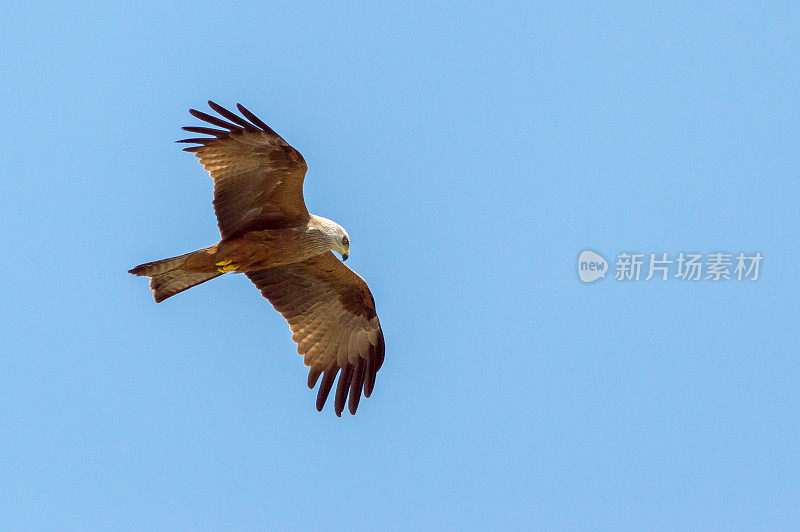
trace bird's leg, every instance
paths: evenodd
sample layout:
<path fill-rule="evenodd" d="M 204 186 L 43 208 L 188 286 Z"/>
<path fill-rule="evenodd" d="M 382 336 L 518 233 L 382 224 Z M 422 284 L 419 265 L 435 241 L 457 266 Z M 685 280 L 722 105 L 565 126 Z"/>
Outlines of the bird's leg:
<path fill-rule="evenodd" d="M 232 261 L 228 260 L 224 260 L 215 263 L 215 266 L 217 266 L 217 270 L 221 273 L 225 273 L 230 272 L 236 270 L 238 266 L 236 264 L 232 264 Z"/>

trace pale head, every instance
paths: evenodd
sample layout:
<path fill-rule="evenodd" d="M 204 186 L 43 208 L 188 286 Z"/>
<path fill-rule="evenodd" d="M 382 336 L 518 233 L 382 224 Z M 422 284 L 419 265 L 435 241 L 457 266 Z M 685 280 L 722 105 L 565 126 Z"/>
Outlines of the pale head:
<path fill-rule="evenodd" d="M 340 253 L 343 261 L 349 257 L 350 241 L 349 236 L 344 228 L 334 221 L 315 215 L 311 215 L 311 223 L 317 229 L 323 233 L 330 247 L 330 250 Z"/>

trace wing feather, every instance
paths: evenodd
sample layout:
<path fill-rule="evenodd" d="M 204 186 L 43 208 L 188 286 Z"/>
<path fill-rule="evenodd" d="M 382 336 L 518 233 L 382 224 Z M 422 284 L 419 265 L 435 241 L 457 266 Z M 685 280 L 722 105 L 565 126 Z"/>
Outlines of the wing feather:
<path fill-rule="evenodd" d="M 195 117 L 221 129 L 198 126 L 186 126 L 182 130 L 210 137 L 184 139 L 177 142 L 197 144 L 183 149 L 195 154 L 214 181 L 214 206 L 222 238 L 229 239 L 253 230 L 288 227 L 302 225 L 309 216 L 303 198 L 303 183 L 307 166 L 301 154 L 251 112 L 239 104 L 238 108 L 245 118 L 240 117 L 210 100 L 208 105 L 227 120 L 193 109 L 189 112 Z"/>
<path fill-rule="evenodd" d="M 359 357 L 353 367 L 353 378 L 351 383 L 348 408 L 351 414 L 355 414 L 360 400 L 364 379 L 364 375 L 365 359 L 360 357 Z"/>
<path fill-rule="evenodd" d="M 241 104 L 237 102 L 237 107 L 242 114 L 251 122 L 256 126 L 269 133 L 273 135 L 277 135 L 271 128 L 260 119 L 247 109 Z"/>
<path fill-rule="evenodd" d="M 335 401 L 335 412 L 337 416 L 341 416 L 350 388 L 353 375 L 354 366 L 351 364 L 346 364 L 339 379 L 336 392 Z"/>
<path fill-rule="evenodd" d="M 366 363 L 364 381 L 364 395 L 368 398 L 371 394 L 374 386 L 375 378 L 375 373 L 374 366 L 375 368 L 374 346 L 370 345 L 368 357 L 366 359 Z"/>
<path fill-rule="evenodd" d="M 237 125 L 227 122 L 216 117 L 212 116 L 200 111 L 194 109 L 190 109 L 189 112 L 195 117 L 212 124 L 227 129 L 232 132 L 240 133 L 244 129 Z"/>
<path fill-rule="evenodd" d="M 222 116 L 235 123 L 239 125 L 246 130 L 251 131 L 257 131 L 258 129 L 255 125 L 251 123 L 212 101 L 209 100 L 208 103 L 211 108 L 215 111 Z"/>
<path fill-rule="evenodd" d="M 317 398 L 317 409 L 322 410 L 338 373 L 339 377 L 334 400 L 334 412 L 340 416 L 346 404 L 352 415 L 356 413 L 362 392 L 367 398 L 373 392 L 376 374 L 382 364 L 385 352 L 383 335 L 375 309 L 374 300 L 365 281 L 346 266 L 331 253 L 329 252 L 301 262 L 252 272 L 246 274 L 289 324 L 300 355 L 304 355 L 304 363 L 309 366 L 308 387 L 313 388 L 322 376 Z"/>
<path fill-rule="evenodd" d="M 324 406 L 337 374 L 340 368 L 336 366 L 332 366 L 324 372 L 323 379 L 318 391 L 316 402 L 316 410 L 321 411 Z"/>

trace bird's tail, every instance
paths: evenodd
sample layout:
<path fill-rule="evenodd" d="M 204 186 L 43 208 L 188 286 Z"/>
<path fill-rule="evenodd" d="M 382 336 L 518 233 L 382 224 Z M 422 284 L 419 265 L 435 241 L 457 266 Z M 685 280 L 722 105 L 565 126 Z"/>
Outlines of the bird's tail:
<path fill-rule="evenodd" d="M 189 258 L 197 254 L 207 254 L 208 247 L 194 252 L 170 258 L 142 264 L 128 271 L 134 275 L 150 277 L 150 287 L 153 292 L 154 299 L 158 303 L 176 294 L 221 275 L 218 271 L 208 272 L 185 271 L 181 269 Z"/>

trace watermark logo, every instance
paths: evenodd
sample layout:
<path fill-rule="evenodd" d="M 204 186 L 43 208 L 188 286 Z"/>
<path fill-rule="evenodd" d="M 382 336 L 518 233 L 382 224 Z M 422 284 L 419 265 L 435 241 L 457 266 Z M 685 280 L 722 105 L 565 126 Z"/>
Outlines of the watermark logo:
<path fill-rule="evenodd" d="M 585 250 L 580 253 L 578 260 L 578 274 L 581 281 L 585 283 L 590 283 L 604 277 L 608 268 L 608 264 L 605 258 L 593 251 Z"/>
<path fill-rule="evenodd" d="M 704 254 L 700 253 L 682 252 L 670 255 L 666 253 L 649 253 L 621 252 L 616 257 L 614 280 L 621 281 L 666 281 L 672 279 L 678 279 L 682 281 L 694 281 L 709 280 L 713 282 L 726 281 L 758 281 L 763 256 L 757 252 L 752 254 L 717 252 Z M 589 283 L 605 276 L 608 265 L 605 259 L 596 252 L 586 250 L 580 254 L 578 262 L 578 271 L 581 281 Z"/>

